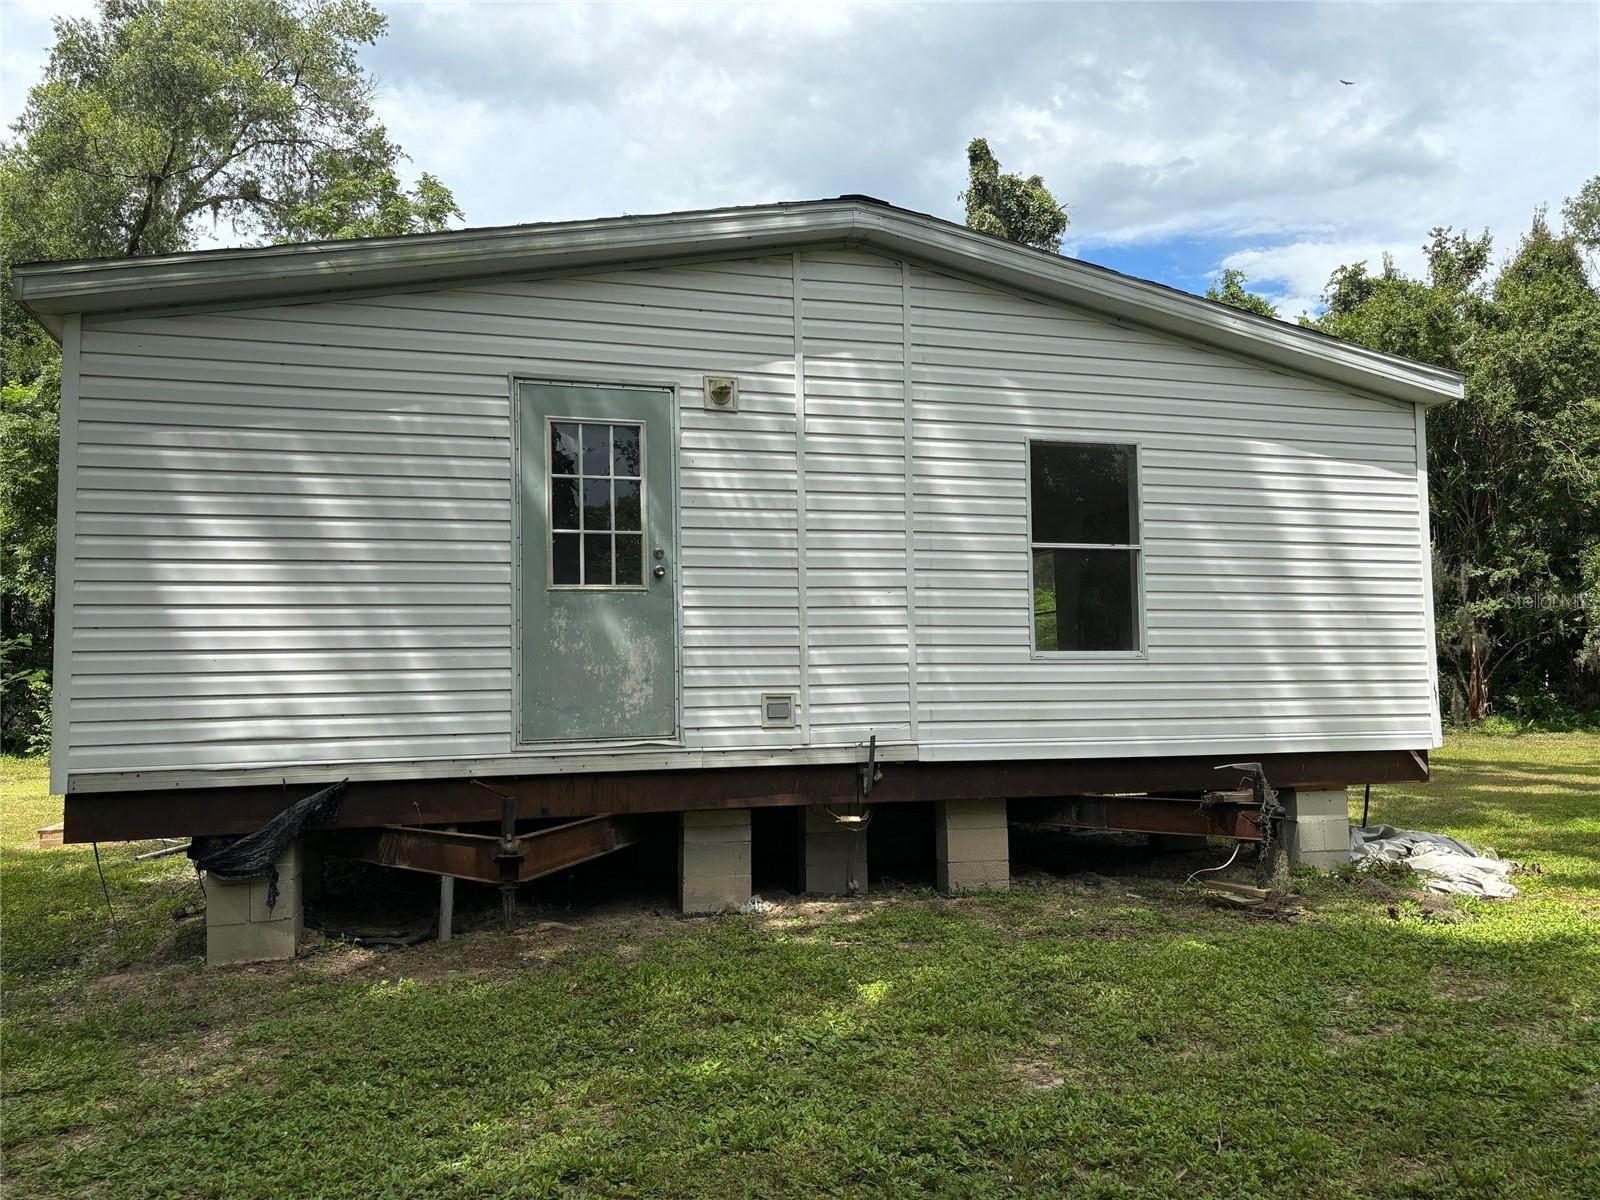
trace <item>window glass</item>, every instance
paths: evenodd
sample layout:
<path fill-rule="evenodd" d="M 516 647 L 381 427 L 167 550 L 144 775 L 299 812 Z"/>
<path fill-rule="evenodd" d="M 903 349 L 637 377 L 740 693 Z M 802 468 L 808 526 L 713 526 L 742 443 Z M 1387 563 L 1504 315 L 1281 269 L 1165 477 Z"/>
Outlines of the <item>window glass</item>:
<path fill-rule="evenodd" d="M 558 585 L 578 585 L 581 581 L 579 551 L 579 534 L 554 534 L 552 541 L 552 582 Z"/>
<path fill-rule="evenodd" d="M 610 427 L 602 424 L 585 424 L 581 426 L 582 434 L 582 473 L 586 476 L 610 476 Z"/>
<path fill-rule="evenodd" d="M 1134 522 L 1135 453 L 1132 446 L 1082 443 L 1078 444 L 1033 442 L 1031 449 L 1032 542 L 1050 544 L 1131 544 L 1135 541 Z"/>
<path fill-rule="evenodd" d="M 597 530 L 607 530 L 611 529 L 610 480 L 584 478 L 583 483 L 583 527 L 586 531 Z"/>
<path fill-rule="evenodd" d="M 637 586 L 643 582 L 643 566 L 642 537 L 635 535 L 618 535 L 615 539 L 615 581 L 618 585 Z"/>
<path fill-rule="evenodd" d="M 1124 652 L 1140 650 L 1139 591 L 1138 582 L 1140 543 L 1137 491 L 1137 452 L 1135 446 L 1089 443 L 1035 442 L 1030 445 L 1030 518 L 1033 582 L 1033 645 L 1037 652 Z"/>
<path fill-rule="evenodd" d="M 607 586 L 612 584 L 612 537 L 608 534 L 597 535 L 585 534 L 583 540 L 583 562 L 584 584 L 591 586 Z"/>
<path fill-rule="evenodd" d="M 579 526 L 579 480 L 556 478 L 551 480 L 551 527 L 556 530 L 577 530 Z"/>
<path fill-rule="evenodd" d="M 628 425 L 613 425 L 614 472 L 617 476 L 637 478 L 641 475 L 641 457 L 640 430 L 638 426 Z"/>
<path fill-rule="evenodd" d="M 641 528 L 640 491 L 640 482 L 635 479 L 616 479 L 614 483 L 614 496 L 615 527 L 620 531 L 625 530 L 637 531 Z"/>
<path fill-rule="evenodd" d="M 576 474 L 578 454 L 578 425 L 571 423 L 552 423 L 552 439 L 551 469 L 553 474 Z"/>
<path fill-rule="evenodd" d="M 1134 555 L 1133 550 L 1034 550 L 1034 598 L 1035 648 L 1041 651 L 1128 651 L 1136 649 Z"/>
<path fill-rule="evenodd" d="M 638 587 L 644 584 L 642 428 L 639 424 L 566 421 L 552 422 L 549 491 L 550 580 L 553 586 L 609 587 L 620 586 Z"/>

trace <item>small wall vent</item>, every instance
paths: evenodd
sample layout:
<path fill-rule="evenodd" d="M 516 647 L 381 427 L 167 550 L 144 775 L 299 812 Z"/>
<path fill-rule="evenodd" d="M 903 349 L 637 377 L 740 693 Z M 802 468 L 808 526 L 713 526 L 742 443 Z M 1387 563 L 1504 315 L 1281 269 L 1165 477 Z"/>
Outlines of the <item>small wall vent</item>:
<path fill-rule="evenodd" d="M 796 698 L 794 693 L 762 694 L 761 701 L 762 728 L 794 728 L 796 724 Z"/>
<path fill-rule="evenodd" d="M 704 381 L 704 406 L 706 410 L 722 412 L 736 412 L 738 408 L 738 381 L 735 377 L 715 376 L 705 376 Z"/>

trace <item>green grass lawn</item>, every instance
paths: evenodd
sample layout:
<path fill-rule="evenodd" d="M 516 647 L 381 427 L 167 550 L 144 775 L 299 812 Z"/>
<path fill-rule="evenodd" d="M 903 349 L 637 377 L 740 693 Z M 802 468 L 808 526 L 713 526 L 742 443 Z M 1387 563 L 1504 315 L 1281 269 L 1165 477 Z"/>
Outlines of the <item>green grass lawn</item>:
<path fill-rule="evenodd" d="M 203 972 L 200 948 L 199 891 L 183 858 L 136 864 L 130 845 L 101 848 L 118 927 L 112 933 L 90 851 L 31 849 L 35 828 L 59 817 L 40 763 L 7 760 L 3 813 L 4 1152 L 6 1197 L 759 1196 L 1582 1197 L 1600 1190 L 1600 737 L 1587 735 L 1458 738 L 1436 756 L 1432 785 L 1374 790 L 1374 819 L 1449 832 L 1535 865 L 1512 902 L 1429 899 L 1395 878 L 1304 878 L 1297 914 L 1269 917 L 1209 907 L 1170 865 L 1146 878 L 1032 878 L 1010 892 L 947 900 L 920 891 L 708 921 L 607 913 L 389 953 L 326 944 L 293 964 Z"/>

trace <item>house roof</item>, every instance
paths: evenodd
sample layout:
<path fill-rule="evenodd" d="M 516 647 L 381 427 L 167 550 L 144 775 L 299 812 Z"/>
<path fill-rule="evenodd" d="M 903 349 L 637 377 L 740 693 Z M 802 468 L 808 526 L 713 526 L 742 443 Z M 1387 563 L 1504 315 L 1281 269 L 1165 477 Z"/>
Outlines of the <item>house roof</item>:
<path fill-rule="evenodd" d="M 303 299 L 344 292 L 412 288 L 496 276 L 559 274 L 706 256 L 751 255 L 826 245 L 852 245 L 898 256 L 1164 332 L 1358 390 L 1429 406 L 1461 397 L 1464 383 L 1458 373 L 1358 345 L 1084 262 L 1020 245 L 868 197 L 845 195 L 834 199 L 567 222 L 517 225 L 390 237 L 16 266 L 12 274 L 17 298 L 57 336 L 63 315 Z"/>

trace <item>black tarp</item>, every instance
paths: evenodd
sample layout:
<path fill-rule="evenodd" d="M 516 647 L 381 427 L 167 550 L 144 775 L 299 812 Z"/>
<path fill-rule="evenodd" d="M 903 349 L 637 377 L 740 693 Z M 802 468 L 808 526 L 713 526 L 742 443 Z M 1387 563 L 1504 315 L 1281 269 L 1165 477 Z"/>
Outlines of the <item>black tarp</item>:
<path fill-rule="evenodd" d="M 198 868 L 225 879 L 240 880 L 265 878 L 269 881 L 268 909 L 274 908 L 278 897 L 277 861 L 307 825 L 329 819 L 336 815 L 346 784 L 340 781 L 292 804 L 255 832 L 228 840 L 208 839 L 203 846 L 198 839 L 190 846 L 189 856 Z"/>

